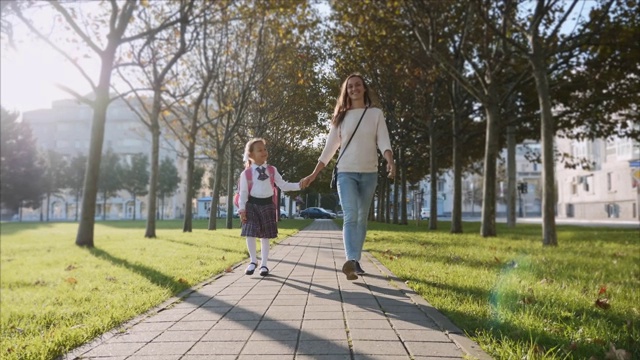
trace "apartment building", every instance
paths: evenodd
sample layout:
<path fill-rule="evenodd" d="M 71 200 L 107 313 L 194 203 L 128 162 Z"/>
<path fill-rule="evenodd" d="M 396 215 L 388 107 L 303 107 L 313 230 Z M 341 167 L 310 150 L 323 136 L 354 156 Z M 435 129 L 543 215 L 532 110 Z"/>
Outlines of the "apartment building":
<path fill-rule="evenodd" d="M 29 124 L 39 147 L 44 150 L 50 149 L 72 158 L 78 154 L 88 155 L 93 111 L 89 106 L 74 100 L 62 100 L 53 102 L 51 108 L 25 112 L 22 120 Z M 124 101 L 118 100 L 109 105 L 105 126 L 103 152 L 110 149 L 127 162 L 133 154 L 142 153 L 151 156 L 151 136 L 146 127 Z M 145 195 L 134 200 L 128 192 L 120 191 L 116 197 L 108 198 L 103 209 L 103 201 L 98 193 L 98 201 L 95 218 L 100 219 L 104 217 L 109 220 L 124 219 L 146 219 L 148 199 Z M 43 209 L 23 209 L 23 220 L 35 220 L 48 211 L 50 220 L 75 220 L 76 212 L 76 202 L 75 195 L 66 190 L 52 197 L 49 204 L 45 203 Z M 172 197 L 164 199 L 164 205 L 158 201 L 158 214 L 167 219 L 181 218 L 184 214 L 185 200 L 185 188 L 183 183 Z M 186 167 L 183 159 L 177 156 L 176 150 L 179 146 L 174 141 L 163 138 L 160 143 L 160 160 L 168 157 L 174 161 L 184 183 L 186 177 L 183 172 Z"/>
<path fill-rule="evenodd" d="M 640 201 L 640 143 L 628 138 L 597 139 L 593 141 L 579 141 L 557 138 L 556 142 L 558 152 L 569 154 L 576 160 L 587 160 L 575 168 L 566 168 L 564 163 L 557 163 L 558 217 L 591 220 L 640 220 L 638 212 L 638 205 Z"/>

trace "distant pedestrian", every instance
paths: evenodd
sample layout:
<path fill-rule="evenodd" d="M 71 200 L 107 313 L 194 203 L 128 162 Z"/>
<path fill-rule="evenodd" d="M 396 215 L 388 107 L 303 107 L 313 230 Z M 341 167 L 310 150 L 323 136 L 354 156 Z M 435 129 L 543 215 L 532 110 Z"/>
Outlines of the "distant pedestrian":
<path fill-rule="evenodd" d="M 258 261 L 256 255 L 256 238 L 261 239 L 261 258 L 260 275 L 265 276 L 269 274 L 268 259 L 271 238 L 276 238 L 278 234 L 277 221 L 277 194 L 275 186 L 279 187 L 282 191 L 295 191 L 301 189 L 302 182 L 296 183 L 290 183 L 285 181 L 274 166 L 267 164 L 268 151 L 266 147 L 266 140 L 259 138 L 255 138 L 246 143 L 243 161 L 246 161 L 246 169 L 240 174 L 238 210 L 242 225 L 241 236 L 245 236 L 250 257 L 250 263 L 244 273 L 251 276 L 256 269 Z"/>
<path fill-rule="evenodd" d="M 378 149 L 386 159 L 388 178 L 394 178 L 396 170 L 387 127 L 384 116 L 381 110 L 372 106 L 368 87 L 361 75 L 353 73 L 344 81 L 334 110 L 329 133 L 324 149 L 313 172 L 303 180 L 303 187 L 308 186 L 326 166 L 340 147 L 337 168 L 337 188 L 341 204 L 344 212 L 343 237 L 346 259 L 342 269 L 348 280 L 354 280 L 365 273 L 360 264 L 360 260 L 367 229 L 367 219 L 377 184 L 378 176 Z"/>

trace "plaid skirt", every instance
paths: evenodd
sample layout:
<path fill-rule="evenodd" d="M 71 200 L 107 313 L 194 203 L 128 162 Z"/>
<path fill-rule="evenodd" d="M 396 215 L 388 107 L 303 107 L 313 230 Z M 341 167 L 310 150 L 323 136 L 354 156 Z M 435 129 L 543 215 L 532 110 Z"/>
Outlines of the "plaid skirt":
<path fill-rule="evenodd" d="M 242 224 L 241 236 L 247 237 L 266 238 L 270 239 L 275 238 L 278 236 L 276 217 L 275 205 L 272 203 L 265 205 L 259 205 L 248 202 L 246 205 L 247 222 Z"/>

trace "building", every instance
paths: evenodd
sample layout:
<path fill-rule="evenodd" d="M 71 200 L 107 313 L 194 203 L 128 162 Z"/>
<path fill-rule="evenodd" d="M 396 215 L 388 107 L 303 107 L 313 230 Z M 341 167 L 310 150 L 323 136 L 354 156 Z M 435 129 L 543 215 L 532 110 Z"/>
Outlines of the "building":
<path fill-rule="evenodd" d="M 591 220 L 613 219 L 626 220 L 639 220 L 638 207 L 640 196 L 640 143 L 631 139 L 619 138 L 588 140 L 581 141 L 560 138 L 556 140 L 558 152 L 570 155 L 578 165 L 574 168 L 567 168 L 564 163 L 558 163 L 556 172 L 557 178 L 558 205 L 557 209 L 558 217 Z"/>
<path fill-rule="evenodd" d="M 53 150 L 70 158 L 80 154 L 88 155 L 93 111 L 91 107 L 75 100 L 54 101 L 51 108 L 25 112 L 22 120 L 29 124 L 40 149 Z M 150 156 L 151 150 L 151 135 L 136 113 L 121 99 L 112 102 L 108 108 L 104 134 L 103 153 L 109 148 L 127 162 L 133 154 L 141 153 Z M 147 215 L 146 207 L 148 200 L 143 196 L 137 198 L 135 202 L 127 191 L 120 191 L 116 197 L 108 198 L 105 207 L 99 193 L 96 209 L 96 219 L 104 218 L 108 220 L 125 219 L 145 219 Z M 39 220 L 41 215 L 48 211 L 50 220 L 76 220 L 76 197 L 68 191 L 64 191 L 60 194 L 53 196 L 49 204 L 44 203 L 45 209 L 23 209 L 23 220 Z M 172 197 L 164 199 L 164 206 L 158 201 L 158 214 L 165 219 L 181 218 L 184 214 L 185 194 L 184 182 Z M 178 143 L 163 137 L 160 142 L 160 161 L 167 157 L 175 162 L 183 182 L 186 177 L 183 173 L 186 168 L 184 161 L 177 153 Z"/>

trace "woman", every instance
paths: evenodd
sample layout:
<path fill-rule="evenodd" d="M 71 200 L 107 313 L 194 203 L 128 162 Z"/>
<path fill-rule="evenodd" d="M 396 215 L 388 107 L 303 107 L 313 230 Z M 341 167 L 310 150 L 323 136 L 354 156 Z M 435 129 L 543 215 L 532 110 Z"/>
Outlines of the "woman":
<path fill-rule="evenodd" d="M 370 207 L 377 184 L 378 168 L 377 148 L 382 153 L 387 163 L 388 176 L 392 179 L 395 175 L 395 166 L 385 119 L 381 110 L 371 106 L 369 90 L 362 76 L 358 74 L 352 74 L 343 82 L 333 115 L 329 135 L 323 151 L 313 172 L 303 180 L 303 187 L 307 187 L 333 157 L 338 149 L 341 149 L 338 165 L 337 180 L 337 188 L 344 213 L 343 238 L 346 256 L 346 261 L 342 268 L 348 280 L 354 280 L 365 273 L 359 263 L 366 234 L 367 219 Z"/>

